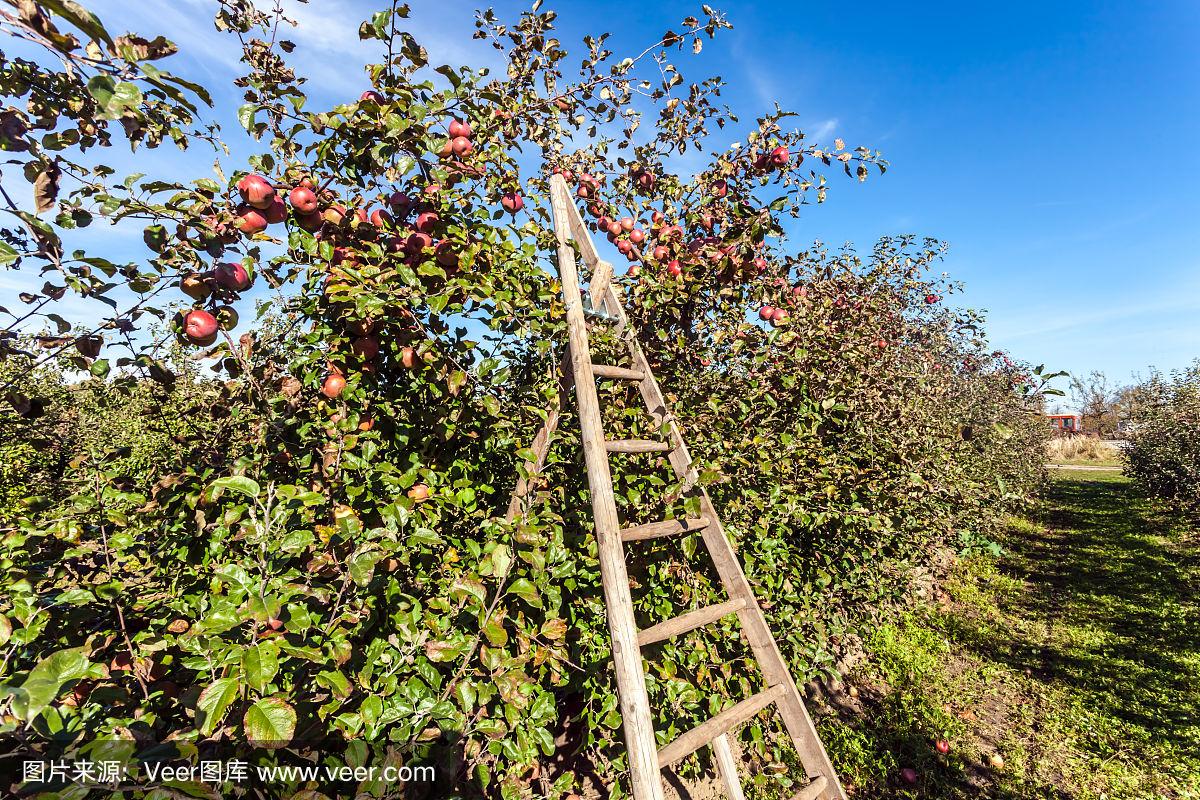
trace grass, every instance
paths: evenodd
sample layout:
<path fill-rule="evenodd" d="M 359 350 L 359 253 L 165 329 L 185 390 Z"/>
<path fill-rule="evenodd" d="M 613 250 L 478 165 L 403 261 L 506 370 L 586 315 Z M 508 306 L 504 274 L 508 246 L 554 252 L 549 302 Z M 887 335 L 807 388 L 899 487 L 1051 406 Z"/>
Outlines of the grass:
<path fill-rule="evenodd" d="M 852 798 L 995 798 L 999 800 L 1200 799 L 1200 535 L 1153 510 L 1118 473 L 1058 472 L 1033 521 L 1014 520 L 1002 540 L 1003 556 L 975 556 L 961 561 L 935 604 L 923 606 L 878 629 L 868 644 L 870 659 L 850 680 L 860 696 L 834 698 L 851 724 L 823 724 L 822 734 Z M 900 768 L 913 767 L 921 775 L 915 788 L 902 785 Z M 932 744 L 943 737 L 952 745 L 948 757 L 938 754 Z"/>

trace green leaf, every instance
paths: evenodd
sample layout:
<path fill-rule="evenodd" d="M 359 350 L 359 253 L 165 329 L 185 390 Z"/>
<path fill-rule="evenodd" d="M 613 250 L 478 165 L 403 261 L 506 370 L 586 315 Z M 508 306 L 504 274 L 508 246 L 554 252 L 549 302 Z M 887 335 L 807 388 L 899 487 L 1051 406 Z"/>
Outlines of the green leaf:
<path fill-rule="evenodd" d="M 262 693 L 278 672 L 279 667 L 278 656 L 278 647 L 270 642 L 263 642 L 247 648 L 242 651 L 242 669 L 247 684 L 253 689 Z"/>
<path fill-rule="evenodd" d="M 78 647 L 56 652 L 35 665 L 20 687 L 10 691 L 14 694 L 11 704 L 12 713 L 21 720 L 32 721 L 56 698 L 66 683 L 79 680 L 86 676 L 90 663 L 88 657 L 90 650 L 86 647 Z"/>
<path fill-rule="evenodd" d="M 440 663 L 454 660 L 462 653 L 462 647 L 449 642 L 441 641 L 433 641 L 425 643 L 425 651 L 427 656 L 431 661 Z"/>
<path fill-rule="evenodd" d="M 19 257 L 18 252 L 10 245 L 4 242 L 0 242 L 0 266 L 6 266 L 15 262 Z"/>
<path fill-rule="evenodd" d="M 106 108 L 111 100 L 115 90 L 115 81 L 107 75 L 96 75 L 88 81 L 87 86 L 88 91 L 101 109 Z"/>
<path fill-rule="evenodd" d="M 208 736 L 213 733 L 225 715 L 229 706 L 238 694 L 238 680 L 232 676 L 216 680 L 201 693 L 197 701 L 196 716 L 197 727 L 202 735 Z"/>
<path fill-rule="evenodd" d="M 245 712 L 243 722 L 246 738 L 257 746 L 269 749 L 276 749 L 286 746 L 291 740 L 294 734 L 297 718 L 294 708 L 281 698 L 275 697 L 261 698 Z"/>
<path fill-rule="evenodd" d="M 249 103 L 239 107 L 237 114 L 239 124 L 247 131 L 251 131 L 254 125 L 255 114 L 258 108 L 257 104 Z"/>
<path fill-rule="evenodd" d="M 255 498 L 260 494 L 261 490 L 258 483 L 251 479 L 244 476 L 227 476 L 213 481 L 210 485 L 209 489 L 227 489 L 241 493 L 251 498 Z"/>
<path fill-rule="evenodd" d="M 92 39 L 112 45 L 114 41 L 97 16 L 73 0 L 40 0 L 42 5 L 56 15 L 63 18 L 83 32 Z"/>
<path fill-rule="evenodd" d="M 510 584 L 508 592 L 514 594 L 521 598 L 531 605 L 536 606 L 540 606 L 541 602 L 539 594 L 536 588 L 528 579 L 520 578 Z"/>
<path fill-rule="evenodd" d="M 370 583 L 376 565 L 383 555 L 377 551 L 358 554 L 349 563 L 349 573 L 353 581 L 360 586 L 364 586 Z"/>

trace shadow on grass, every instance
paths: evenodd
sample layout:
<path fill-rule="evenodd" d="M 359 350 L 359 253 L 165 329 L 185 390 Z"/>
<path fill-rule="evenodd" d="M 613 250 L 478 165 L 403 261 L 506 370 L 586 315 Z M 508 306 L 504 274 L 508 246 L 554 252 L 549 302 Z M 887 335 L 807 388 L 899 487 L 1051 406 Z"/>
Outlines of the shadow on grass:
<path fill-rule="evenodd" d="M 1186 523 L 1154 511 L 1119 474 L 1075 474 L 1056 478 L 1039 506 L 1037 524 L 1015 526 L 1002 542 L 1007 552 L 998 562 L 967 573 L 955 602 L 942 610 L 926 609 L 893 627 L 885 626 L 870 647 L 873 661 L 862 677 L 876 686 L 837 724 L 823 725 L 823 736 L 843 771 L 858 781 L 851 794 L 856 798 L 993 798 L 997 800 L 1071 800 L 1084 797 L 1190 798 L 1200 770 L 1200 553 L 1187 539 Z M 985 756 L 1014 747 L 1015 763 L 993 771 Z M 949 756 L 938 755 L 931 744 L 943 735 L 955 743 Z M 916 768 L 921 780 L 913 788 L 899 778 L 902 767 Z"/>
<path fill-rule="evenodd" d="M 1124 480 L 1056 480 L 1045 499 L 1041 530 L 1024 532 L 1004 542 L 1012 557 L 1003 562 L 1002 571 L 1023 582 L 1027 590 L 1005 603 L 1004 612 L 1017 620 L 1008 637 L 984 634 L 970 643 L 979 655 L 1018 670 L 1030 669 L 1042 682 L 1063 684 L 1082 694 L 1096 710 L 1143 730 L 1146 738 L 1199 746 L 1197 711 L 1200 706 L 1200 691 L 1194 671 L 1200 660 L 1200 624 L 1196 604 L 1200 554 L 1179 545 L 1172 535 L 1173 521 L 1153 511 Z M 1046 637 L 1021 636 L 1022 622 L 1049 624 Z"/>

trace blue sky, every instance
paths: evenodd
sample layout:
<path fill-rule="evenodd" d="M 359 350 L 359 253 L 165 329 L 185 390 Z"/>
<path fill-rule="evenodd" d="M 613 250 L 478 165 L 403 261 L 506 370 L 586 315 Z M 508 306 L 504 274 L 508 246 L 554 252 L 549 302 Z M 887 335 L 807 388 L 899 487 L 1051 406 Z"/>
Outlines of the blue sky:
<path fill-rule="evenodd" d="M 1169 371 L 1200 356 L 1200 50 L 1200 3 L 1180 0 L 1152 4 L 1129 2 L 965 4 L 928 2 L 838 4 L 718 3 L 735 27 L 707 45 L 700 56 L 676 58 L 689 78 L 718 73 L 731 84 L 723 98 L 747 121 L 776 102 L 799 113 L 797 125 L 823 143 L 836 138 L 881 149 L 892 165 L 887 175 L 860 185 L 833 171 L 829 203 L 811 209 L 791 233 L 799 245 L 817 238 L 834 245 L 853 240 L 866 250 L 879 235 L 909 233 L 942 237 L 952 246 L 944 269 L 968 286 L 956 301 L 988 311 L 992 341 L 1023 359 L 1080 373 L 1101 369 L 1119 383 L 1152 366 Z M 211 28 L 212 3 L 196 0 L 152 4 L 105 0 L 89 3 L 112 28 L 167 34 L 185 51 L 162 65 L 217 89 L 217 118 L 231 132 L 238 99 L 228 81 L 237 74 L 235 41 Z M 357 40 L 357 25 L 377 4 L 355 0 L 315 0 L 305 7 L 289 3 L 303 25 L 289 35 L 299 46 L 295 57 L 318 102 L 354 99 L 366 84 L 359 66 L 373 55 Z M 559 11 L 561 36 L 569 48 L 585 33 L 614 30 L 613 49 L 635 53 L 700 4 L 635 2 L 622 7 L 580 2 L 545 3 Z M 495 64 L 492 50 L 470 39 L 473 3 L 414 0 L 409 28 L 428 47 L 435 62 Z M 151 174 L 207 175 L 214 155 L 194 149 L 184 156 L 166 147 L 123 161 Z M 144 259 L 145 249 L 113 232 L 110 256 Z M 497 12 L 512 15 L 522 6 L 497 1 Z M 0 276 L 0 291 L 14 282 Z"/>

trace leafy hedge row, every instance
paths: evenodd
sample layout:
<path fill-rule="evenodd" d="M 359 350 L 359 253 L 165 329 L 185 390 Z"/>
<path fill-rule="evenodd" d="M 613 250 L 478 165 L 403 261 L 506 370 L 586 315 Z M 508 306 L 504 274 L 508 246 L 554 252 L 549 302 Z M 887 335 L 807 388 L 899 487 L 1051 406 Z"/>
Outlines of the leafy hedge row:
<path fill-rule="evenodd" d="M 1129 446 L 1122 451 L 1126 474 L 1148 493 L 1190 513 L 1200 512 L 1200 362 L 1189 368 L 1166 376 L 1157 375 L 1137 388 L 1139 400 L 1132 422 Z"/>
<path fill-rule="evenodd" d="M 677 71 L 618 58 L 592 39 L 573 82 L 547 98 L 547 78 L 566 69 L 550 12 L 524 14 L 513 26 L 481 13 L 478 34 L 508 54 L 504 76 L 430 65 L 426 51 L 397 27 L 403 7 L 371 17 L 360 32 L 388 49 L 360 100 L 313 112 L 274 32 L 278 17 L 245 4 L 223 6 L 217 26 L 244 34 L 247 102 L 238 118 L 262 150 L 249 164 L 279 191 L 311 190 L 321 215 L 285 205 L 263 231 L 243 172 L 192 181 L 110 180 L 111 170 L 69 160 L 106 143 L 116 118 L 134 143 L 203 138 L 183 131 L 206 92 L 146 65 L 172 48 L 116 41 L 73 4 L 45 4 L 44 19 L 69 23 L 131 77 L 120 93 L 60 65 L 0 85 L 12 97 L 29 89 L 76 99 L 15 114 L 5 146 L 26 158 L 38 205 L 61 210 L 52 223 L 25 211 L 25 232 L 4 239 L 19 268 L 47 270 L 90 299 L 121 285 L 138 298 L 99 329 L 71 336 L 44 307 L 60 289 L 49 285 L 13 327 L 43 320 L 36 352 L 3 337 L 11 453 L 34 474 L 39 452 L 27 446 L 55 419 L 71 459 L 1 523 L 4 745 L 58 755 L 107 745 L 138 761 L 240 752 L 260 763 L 429 763 L 440 771 L 436 796 L 519 795 L 570 750 L 580 761 L 549 776 L 554 799 L 580 788 L 588 770 L 618 787 L 623 759 L 595 552 L 570 393 L 551 456 L 523 515 L 509 523 L 503 515 L 530 442 L 555 397 L 565 319 L 552 269 L 544 170 L 525 176 L 519 146 L 571 177 L 588 220 L 631 256 L 620 285 L 710 488 L 800 680 L 829 668 L 840 644 L 904 591 L 908 572 L 960 538 L 980 535 L 1040 479 L 1040 375 L 985 347 L 978 316 L 946 305 L 954 286 L 929 273 L 942 254 L 938 243 L 885 239 L 869 256 L 790 248 L 782 219 L 830 190 L 811 163 L 833 166 L 862 181 L 883 160 L 869 149 L 814 145 L 770 115 L 692 176 L 673 173 L 673 156 L 702 146 L 710 129 L 739 124 L 717 105 L 718 80 L 687 86 Z M 756 677 L 729 624 L 669 641 L 651 652 L 650 688 L 665 739 L 754 689 Z M 650 624 L 721 596 L 694 536 L 629 549 L 640 623 Z M 142 316 L 170 318 L 163 290 L 183 289 L 185 306 L 235 328 L 239 297 L 254 280 L 280 290 L 239 337 L 177 329 L 179 342 L 219 375 L 213 380 L 131 333 Z M 614 457 L 621 511 L 630 523 L 695 512 L 696 498 L 677 494 L 661 459 Z M 63 256 L 73 228 L 94 215 L 145 222 L 146 264 L 120 265 L 81 253 Z M 610 437 L 657 436 L 629 386 L 602 385 Z M 662 59 L 729 26 L 708 10 L 659 42 Z M 786 753 L 759 720 L 745 731 L 764 781 Z M 224 787 L 221 791 L 348 793 L 343 784 L 294 780 L 288 786 Z M 588 147 L 563 154 L 563 129 L 587 133 Z M 618 344 L 596 331 L 597 361 L 616 358 Z M 657 125 L 635 136 L 646 90 Z M 55 173 L 86 176 L 60 198 Z M 96 377 L 83 387 L 65 388 L 83 370 Z M 72 49 L 70 39 L 48 38 L 50 50 Z"/>

